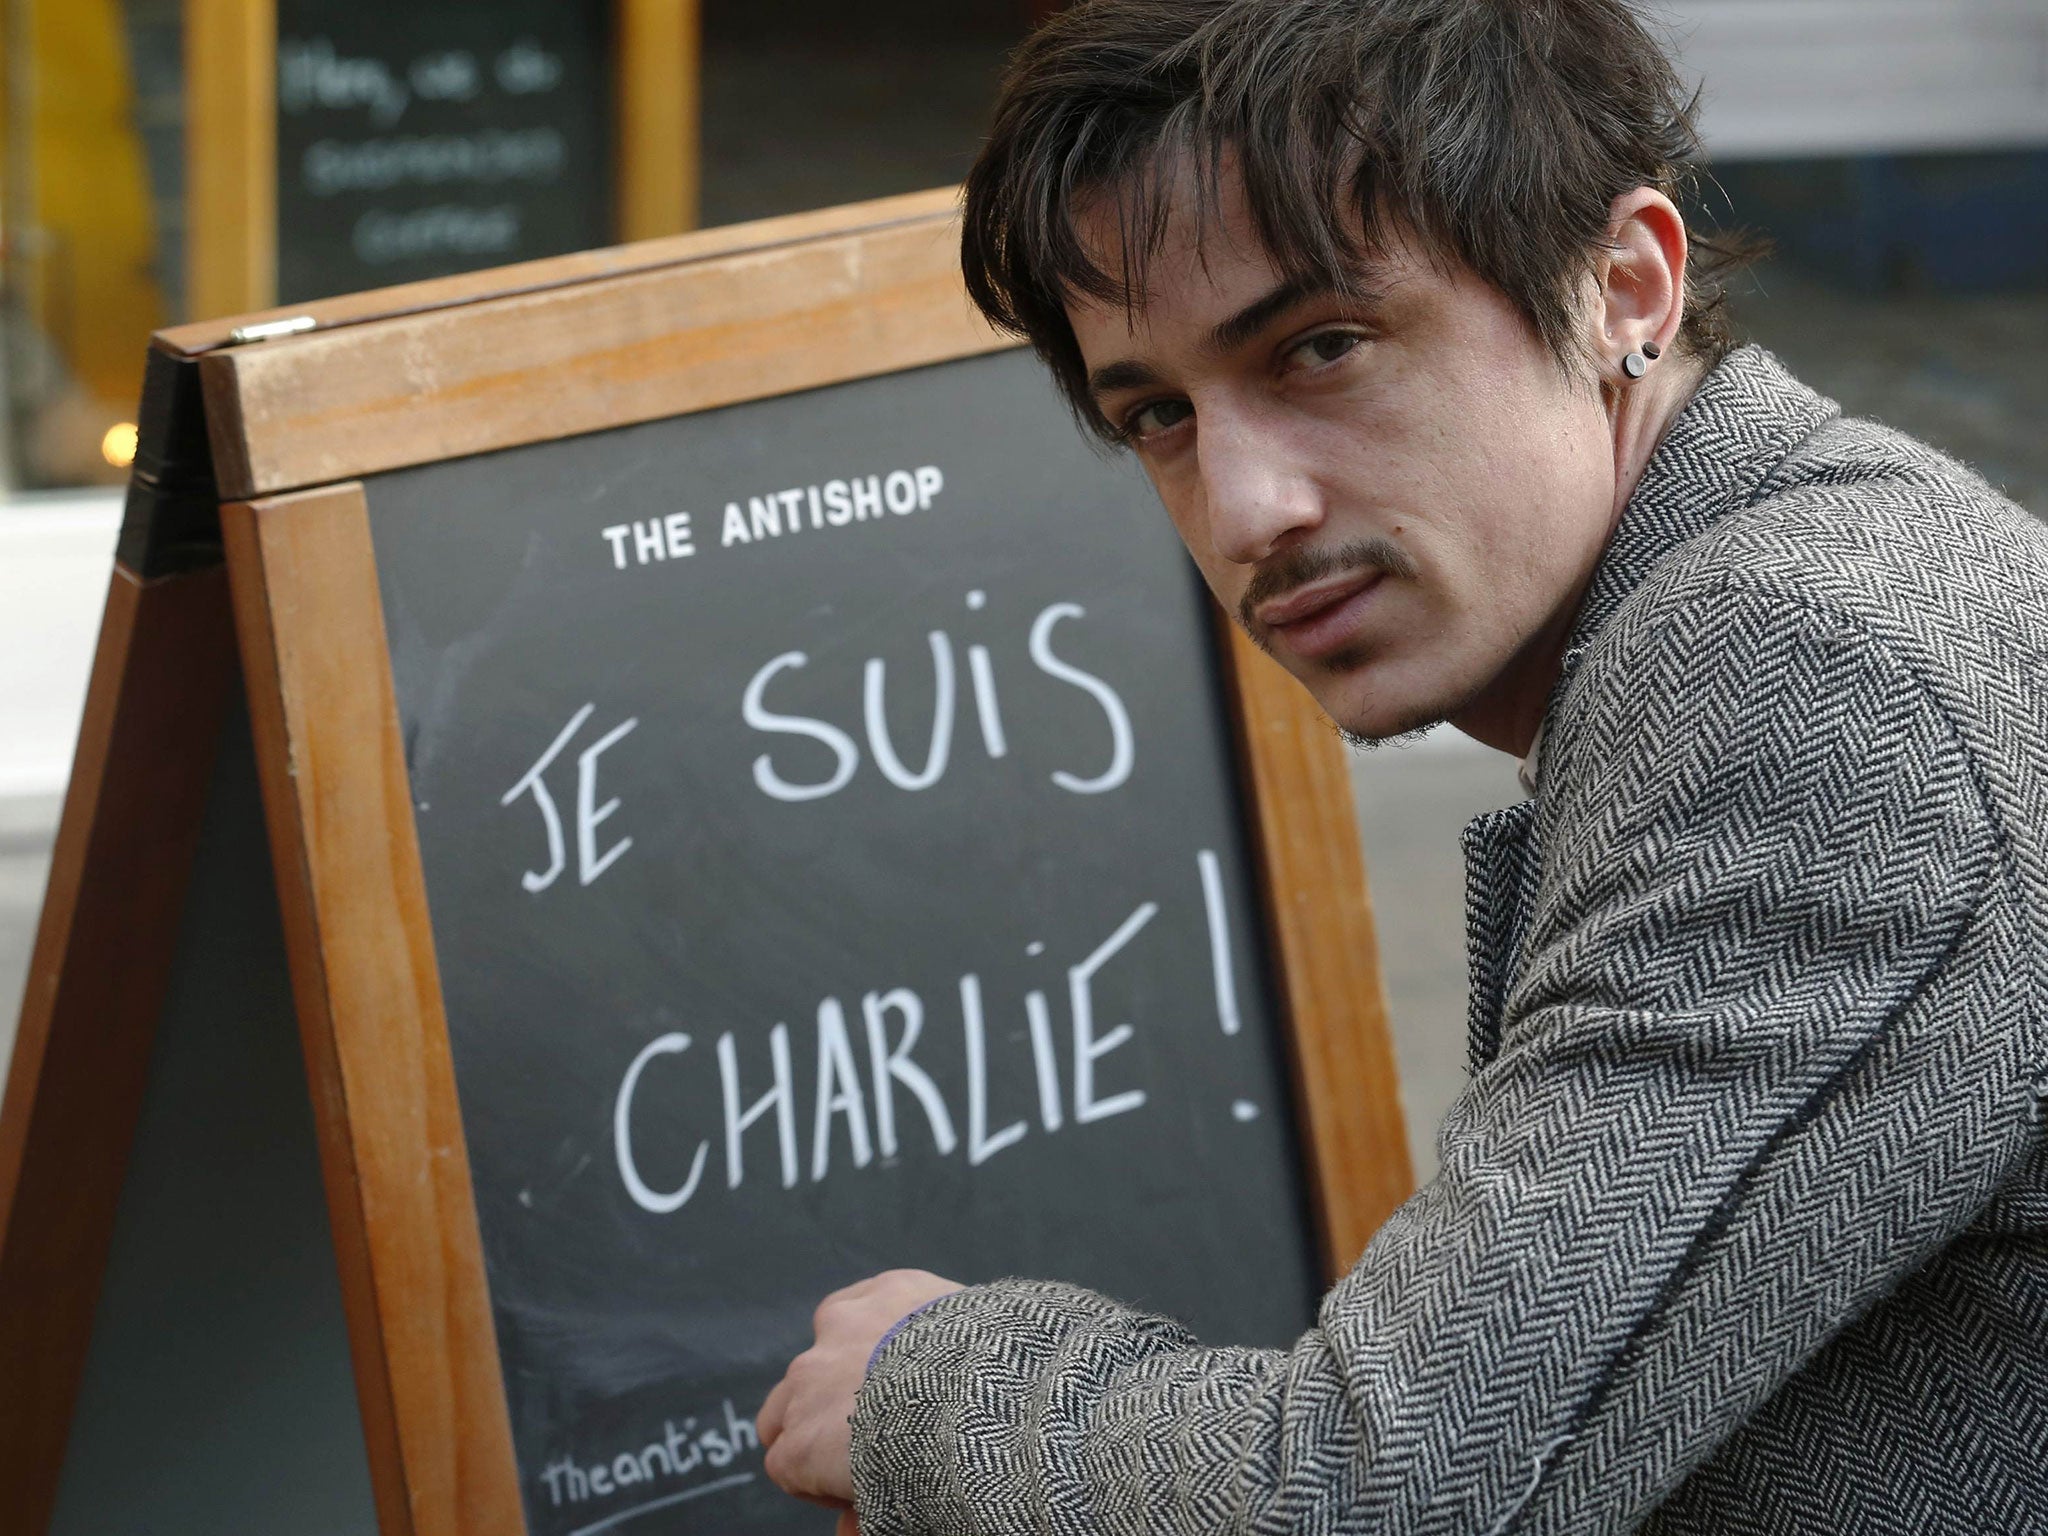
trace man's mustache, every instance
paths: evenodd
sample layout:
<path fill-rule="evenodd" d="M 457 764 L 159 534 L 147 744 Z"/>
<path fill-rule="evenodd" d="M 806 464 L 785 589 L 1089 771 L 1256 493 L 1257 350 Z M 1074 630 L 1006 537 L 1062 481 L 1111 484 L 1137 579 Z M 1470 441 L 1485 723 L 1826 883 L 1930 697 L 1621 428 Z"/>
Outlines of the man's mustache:
<path fill-rule="evenodd" d="M 1263 628 L 1257 617 L 1258 609 L 1303 587 L 1333 576 L 1371 570 L 1394 578 L 1413 577 L 1419 572 L 1413 557 L 1395 541 L 1379 535 L 1331 546 L 1293 548 L 1272 556 L 1258 566 L 1239 603 L 1238 618 L 1242 626 L 1256 637 Z"/>

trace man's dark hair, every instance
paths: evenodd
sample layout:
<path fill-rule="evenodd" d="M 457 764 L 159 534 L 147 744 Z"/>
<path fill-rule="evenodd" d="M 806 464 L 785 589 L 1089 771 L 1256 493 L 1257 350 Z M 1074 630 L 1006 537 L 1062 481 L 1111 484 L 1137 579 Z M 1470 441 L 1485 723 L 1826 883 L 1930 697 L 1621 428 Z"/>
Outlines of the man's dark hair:
<path fill-rule="evenodd" d="M 1223 156 L 1234 155 L 1254 225 L 1282 277 L 1349 290 L 1362 264 L 1407 232 L 1434 261 L 1459 260 L 1513 302 L 1566 370 L 1584 373 L 1587 360 L 1573 333 L 1578 290 L 1605 238 L 1614 199 L 1644 185 L 1682 201 L 1696 179 L 1695 99 L 1628 0 L 1082 0 L 1029 38 L 1007 72 L 990 137 L 966 182 L 962 264 L 971 296 L 990 321 L 1034 343 L 1084 422 L 1105 433 L 1063 305 L 1070 295 L 1129 305 L 1143 292 L 1146 264 L 1163 238 L 1177 175 L 1193 173 L 1204 210 L 1213 208 Z M 1746 238 L 1694 232 L 1681 349 L 1712 366 L 1731 349 L 1723 280 L 1760 249 Z M 1120 271 L 1104 271 L 1084 247 L 1073 224 L 1077 200 L 1110 198 L 1123 235 Z"/>

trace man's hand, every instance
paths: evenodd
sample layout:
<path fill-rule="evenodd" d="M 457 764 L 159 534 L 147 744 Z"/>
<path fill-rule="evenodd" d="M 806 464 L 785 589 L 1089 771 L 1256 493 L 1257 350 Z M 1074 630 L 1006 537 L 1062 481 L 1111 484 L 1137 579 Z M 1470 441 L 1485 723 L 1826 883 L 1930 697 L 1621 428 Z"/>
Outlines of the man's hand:
<path fill-rule="evenodd" d="M 850 1536 L 853 1495 L 850 1468 L 850 1421 L 870 1357 L 884 1334 L 901 1319 L 932 1300 L 962 1288 L 925 1271 L 887 1272 L 827 1296 L 814 1313 L 815 1344 L 795 1359 L 757 1412 L 756 1428 L 766 1452 L 765 1464 L 769 1477 L 791 1495 L 841 1511 L 840 1536 Z"/>

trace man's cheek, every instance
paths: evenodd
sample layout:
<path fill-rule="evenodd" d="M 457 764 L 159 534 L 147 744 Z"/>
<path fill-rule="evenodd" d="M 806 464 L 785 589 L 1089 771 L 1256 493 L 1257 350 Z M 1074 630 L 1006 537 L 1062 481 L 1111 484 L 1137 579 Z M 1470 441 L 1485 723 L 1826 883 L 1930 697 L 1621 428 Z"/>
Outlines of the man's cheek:
<path fill-rule="evenodd" d="M 1212 552 L 1193 545 L 1183 536 L 1183 543 L 1187 544 L 1207 587 L 1223 610 L 1233 617 L 1237 616 L 1241 599 L 1249 581 L 1249 572 L 1243 568 L 1218 559 Z"/>

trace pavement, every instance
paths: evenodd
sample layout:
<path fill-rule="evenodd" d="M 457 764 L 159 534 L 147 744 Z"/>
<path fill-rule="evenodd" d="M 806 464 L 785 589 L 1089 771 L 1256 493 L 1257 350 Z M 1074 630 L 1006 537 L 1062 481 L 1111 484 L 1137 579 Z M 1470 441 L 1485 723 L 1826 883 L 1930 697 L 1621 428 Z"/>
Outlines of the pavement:
<path fill-rule="evenodd" d="M 1445 728 L 1420 744 L 1359 752 L 1352 762 L 1352 783 L 1372 896 L 1412 1159 L 1419 1179 L 1431 1177 L 1437 1165 L 1434 1142 L 1437 1125 L 1465 1083 L 1466 987 L 1463 866 L 1458 835 L 1472 818 L 1522 799 L 1514 761 Z"/>
<path fill-rule="evenodd" d="M 2048 292 L 1969 296 L 1908 295 L 1877 297 L 1842 291 L 1779 264 L 1752 280 L 1733 305 L 1739 326 L 1780 355 L 1797 375 L 1853 412 L 1899 428 L 1965 461 L 2038 517 L 2048 515 Z"/>

